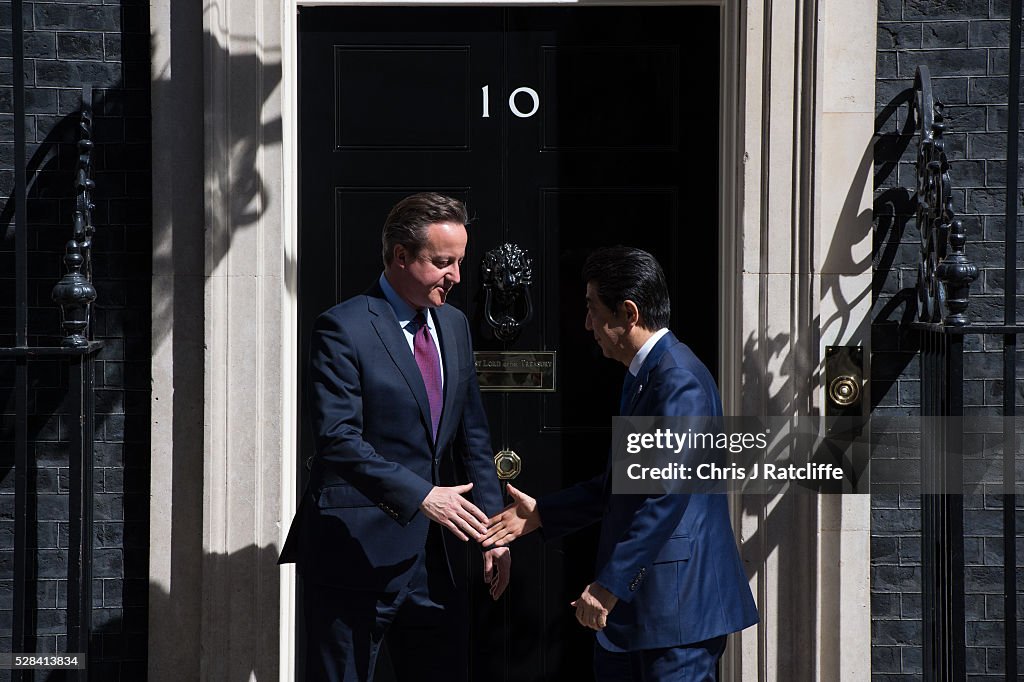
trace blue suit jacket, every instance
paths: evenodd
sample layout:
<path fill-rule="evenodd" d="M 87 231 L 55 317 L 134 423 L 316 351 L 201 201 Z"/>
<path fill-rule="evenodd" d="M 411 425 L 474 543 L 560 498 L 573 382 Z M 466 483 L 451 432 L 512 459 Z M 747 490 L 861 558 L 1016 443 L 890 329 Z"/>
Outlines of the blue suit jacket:
<path fill-rule="evenodd" d="M 415 561 L 425 548 L 429 520 L 419 510 L 419 504 L 437 482 L 440 460 L 450 449 L 461 459 L 474 486 L 469 497 L 489 516 L 501 511 L 502 499 L 495 472 L 489 432 L 479 392 L 468 323 L 463 313 L 448 305 L 434 309 L 444 368 L 444 403 L 436 444 L 432 441 L 428 399 L 419 369 L 390 304 L 376 282 L 368 291 L 331 308 L 317 318 L 311 338 L 308 405 L 316 446 L 308 484 L 282 552 L 281 562 L 295 562 L 306 580 L 357 590 L 396 591 L 406 584 Z"/>
<path fill-rule="evenodd" d="M 757 622 L 758 615 L 733 537 L 725 494 L 612 495 L 609 468 L 601 476 L 537 500 L 545 538 L 556 537 L 603 519 L 596 561 L 596 581 L 619 598 L 602 633 L 609 643 L 628 651 L 686 645 L 740 630 Z M 685 345 L 669 332 L 656 344 L 640 368 L 624 414 L 650 416 L 721 416 L 722 410 L 717 387 L 708 370 Z"/>

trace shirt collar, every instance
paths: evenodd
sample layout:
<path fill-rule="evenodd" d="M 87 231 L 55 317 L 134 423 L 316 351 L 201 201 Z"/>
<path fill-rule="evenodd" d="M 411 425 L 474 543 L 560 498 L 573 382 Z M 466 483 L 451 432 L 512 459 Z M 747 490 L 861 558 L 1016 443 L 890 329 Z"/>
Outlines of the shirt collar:
<path fill-rule="evenodd" d="M 383 272 L 379 279 L 379 283 L 386 299 L 394 311 L 400 327 L 405 329 L 417 314 L 418 311 L 411 307 L 405 300 L 401 298 L 387 279 Z M 430 313 L 429 308 L 424 309 L 428 329 L 433 333 L 434 329 L 433 317 Z"/>
<path fill-rule="evenodd" d="M 632 360 L 629 366 L 629 371 L 634 377 L 638 375 L 639 371 L 650 352 L 657 343 L 669 330 L 666 328 L 661 328 L 652 335 L 643 345 L 638 351 Z"/>

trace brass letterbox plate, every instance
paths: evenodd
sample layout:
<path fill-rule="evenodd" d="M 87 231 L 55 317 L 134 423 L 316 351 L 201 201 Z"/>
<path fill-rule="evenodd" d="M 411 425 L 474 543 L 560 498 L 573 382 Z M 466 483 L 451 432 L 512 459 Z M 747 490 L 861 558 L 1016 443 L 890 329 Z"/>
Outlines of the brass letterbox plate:
<path fill-rule="evenodd" d="M 502 392 L 555 392 L 555 387 L 556 352 L 538 351 L 479 351 L 474 353 L 477 373 L 481 391 Z"/>

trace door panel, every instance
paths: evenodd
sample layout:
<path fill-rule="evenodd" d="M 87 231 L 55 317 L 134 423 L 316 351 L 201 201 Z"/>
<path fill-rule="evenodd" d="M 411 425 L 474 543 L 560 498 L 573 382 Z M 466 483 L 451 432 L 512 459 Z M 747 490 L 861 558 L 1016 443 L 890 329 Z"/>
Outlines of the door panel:
<path fill-rule="evenodd" d="M 337 150 L 469 150 L 469 81 L 471 56 L 469 46 L 421 47 L 392 45 L 376 47 L 335 46 Z"/>
<path fill-rule="evenodd" d="M 473 217 L 461 282 L 448 300 L 468 314 L 477 351 L 556 351 L 556 392 L 485 392 L 494 450 L 513 449 L 523 460 L 516 486 L 541 496 L 598 474 L 606 463 L 611 414 L 616 412 L 624 367 L 604 358 L 584 324 L 582 262 L 595 247 L 622 243 L 649 249 L 665 267 L 674 304 L 671 327 L 715 371 L 717 356 L 717 299 L 718 9 L 685 7 L 377 8 L 303 8 L 300 12 L 300 175 L 299 316 L 302 348 L 317 313 L 367 288 L 381 272 L 379 231 L 390 206 L 413 191 L 436 190 L 465 200 Z M 556 543 L 527 537 L 513 548 L 513 578 L 507 595 L 495 605 L 485 594 L 478 551 L 462 546 L 458 569 L 469 588 L 471 679 L 519 681 L 585 679 L 590 672 L 593 635 L 576 624 L 569 604 L 593 578 L 596 525 Z M 532 256 L 534 316 L 513 343 L 499 341 L 485 320 L 480 265 L 484 253 L 508 240 L 522 246 Z M 308 426 L 300 413 L 303 462 L 310 453 Z M 445 474 L 456 480 L 461 474 L 451 462 Z M 386 661 L 376 679 L 391 679 Z"/>
<path fill-rule="evenodd" d="M 578 151 L 615 149 L 678 151 L 679 90 L 675 86 L 679 81 L 679 55 L 677 46 L 588 45 L 559 47 L 541 46 L 541 66 L 546 94 L 551 95 L 545 101 L 541 146 L 545 151 L 568 150 Z M 552 95 L 569 88 L 576 94 L 566 99 Z M 639 119 L 644 125 L 629 125 Z"/>

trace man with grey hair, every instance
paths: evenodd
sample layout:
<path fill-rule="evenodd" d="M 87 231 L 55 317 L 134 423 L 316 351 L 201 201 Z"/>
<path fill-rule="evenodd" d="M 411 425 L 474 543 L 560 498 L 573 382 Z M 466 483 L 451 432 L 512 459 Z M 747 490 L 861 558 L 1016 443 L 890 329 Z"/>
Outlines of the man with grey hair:
<path fill-rule="evenodd" d="M 462 313 L 444 302 L 458 281 L 467 243 L 467 211 L 461 201 L 435 193 L 421 193 L 403 199 L 390 212 L 382 233 L 384 272 L 366 292 L 337 305 L 318 316 L 311 338 L 308 405 L 316 444 L 309 481 L 281 556 L 281 562 L 296 562 L 302 581 L 307 643 L 306 680 L 338 682 L 372 681 L 380 643 L 387 640 L 397 679 L 401 680 L 466 680 L 465 622 L 459 609 L 463 587 L 454 584 L 442 533 L 448 533 L 462 541 L 481 539 L 488 516 L 501 510 L 502 501 L 493 463 L 491 442 L 477 382 L 468 322 Z M 507 547 L 484 552 L 484 575 L 496 600 L 508 585 L 510 562 Z M 439 464 L 448 451 L 461 460 L 470 482 L 452 487 L 439 485 Z"/>

